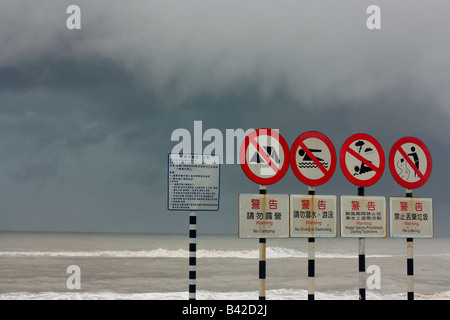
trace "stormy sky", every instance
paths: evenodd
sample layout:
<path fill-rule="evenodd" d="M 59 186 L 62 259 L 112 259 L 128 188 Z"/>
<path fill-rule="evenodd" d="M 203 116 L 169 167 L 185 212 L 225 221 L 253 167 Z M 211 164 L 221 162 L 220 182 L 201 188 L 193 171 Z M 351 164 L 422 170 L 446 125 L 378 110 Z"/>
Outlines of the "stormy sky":
<path fill-rule="evenodd" d="M 225 135 L 226 129 L 277 128 L 290 146 L 299 134 L 314 129 L 329 137 L 338 153 L 346 138 L 358 132 L 370 134 L 380 142 L 387 159 L 393 143 L 405 136 L 414 136 L 427 144 L 433 159 L 433 170 L 427 184 L 413 191 L 413 196 L 434 198 L 435 236 L 450 236 L 449 164 L 450 160 L 450 31 L 450 3 L 445 1 L 366 1 L 362 0 L 324 1 L 245 1 L 241 0 L 119 1 L 0 0 L 0 230 L 27 231 L 74 231 L 186 233 L 188 224 L 188 213 L 167 211 L 167 155 L 178 142 L 171 141 L 172 131 L 183 127 L 193 133 L 194 121 L 202 121 L 203 131 L 216 127 Z M 237 234 L 238 193 L 258 193 L 258 186 L 247 178 L 238 164 L 223 164 L 221 170 L 220 211 L 199 213 L 198 232 Z M 338 165 L 332 179 L 316 189 L 316 194 L 356 195 L 358 188 L 346 179 Z M 375 185 L 366 188 L 365 195 L 404 196 L 406 190 L 395 182 L 386 163 L 383 176 Z M 289 170 L 281 181 L 268 187 L 268 193 L 306 193 L 307 187 Z M 368 5 L 377 4 L 381 10 L 381 30 L 369 30 L 366 25 Z M 81 7 L 81 30 L 68 30 L 66 8 L 72 4 Z"/>

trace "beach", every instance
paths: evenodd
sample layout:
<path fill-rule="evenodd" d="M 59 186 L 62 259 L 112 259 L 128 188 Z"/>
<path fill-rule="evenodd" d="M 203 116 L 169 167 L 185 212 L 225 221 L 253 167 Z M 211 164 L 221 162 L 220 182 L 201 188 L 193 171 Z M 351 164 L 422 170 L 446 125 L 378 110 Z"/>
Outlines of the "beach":
<path fill-rule="evenodd" d="M 89 233 L 58 233 L 0 232 L 0 300 L 36 299 L 57 300 L 188 300 L 188 235 Z M 235 235 L 199 235 L 197 239 L 197 300 L 257 300 L 259 287 L 258 272 L 258 239 L 240 239 Z M 315 300 L 358 300 L 358 238 L 316 239 L 315 284 Z M 266 299 L 271 300 L 307 300 L 308 239 L 300 238 L 292 239 L 267 239 Z M 414 239 L 414 279 L 415 300 L 450 300 L 450 239 L 445 238 Z M 366 271 L 371 266 L 378 266 L 380 283 L 379 288 L 367 289 L 367 300 L 406 300 L 407 279 L 406 274 L 406 239 L 371 239 L 366 240 Z M 73 275 L 68 266 L 78 266 L 80 289 L 71 289 L 69 283 Z M 367 279 L 374 275 L 367 272 Z"/>

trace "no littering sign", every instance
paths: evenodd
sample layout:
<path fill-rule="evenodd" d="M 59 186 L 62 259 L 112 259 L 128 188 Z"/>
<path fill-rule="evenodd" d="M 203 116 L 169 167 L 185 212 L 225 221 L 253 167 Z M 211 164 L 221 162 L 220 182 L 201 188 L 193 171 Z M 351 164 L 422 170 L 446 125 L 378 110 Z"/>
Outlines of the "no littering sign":
<path fill-rule="evenodd" d="M 433 238 L 434 235 L 433 230 L 433 204 L 431 198 L 401 197 L 390 197 L 390 223 L 391 237 L 418 238 Z"/>
<path fill-rule="evenodd" d="M 418 139 L 413 137 L 404 137 L 397 141 L 392 148 L 389 157 L 389 164 L 391 173 L 396 182 L 402 186 L 409 189 L 414 189 L 424 185 L 430 176 L 432 168 L 432 161 L 430 152 L 424 143 Z"/>

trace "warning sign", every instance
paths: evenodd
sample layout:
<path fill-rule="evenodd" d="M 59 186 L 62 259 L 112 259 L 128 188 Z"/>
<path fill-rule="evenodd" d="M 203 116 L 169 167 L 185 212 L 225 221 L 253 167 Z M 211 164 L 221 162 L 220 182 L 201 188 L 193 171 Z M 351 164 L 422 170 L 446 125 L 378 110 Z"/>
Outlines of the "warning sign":
<path fill-rule="evenodd" d="M 168 159 L 168 210 L 179 211 L 217 211 L 219 208 L 220 182 L 220 172 L 219 157 L 212 155 L 176 154 L 170 153 Z"/>
<path fill-rule="evenodd" d="M 392 148 L 389 157 L 389 165 L 392 176 L 400 185 L 406 188 L 413 189 L 420 187 L 427 181 L 430 176 L 432 168 L 432 161 L 430 152 L 423 142 L 416 138 L 412 137 L 404 137 L 396 142 Z"/>
<path fill-rule="evenodd" d="M 341 237 L 386 237 L 386 201 L 385 197 L 371 196 L 340 196 L 341 210 Z"/>
<path fill-rule="evenodd" d="M 369 186 L 377 182 L 381 177 L 383 173 L 385 165 L 385 157 L 381 146 L 376 139 L 369 135 L 360 133 L 350 136 L 344 143 L 340 152 L 340 162 L 341 168 L 344 174 L 349 181 L 358 186 L 365 187 Z"/>
<path fill-rule="evenodd" d="M 289 196 L 284 194 L 239 194 L 239 238 L 289 238 Z"/>
<path fill-rule="evenodd" d="M 300 135 L 294 142 L 291 149 L 291 159 L 290 159 L 292 170 L 299 180 L 310 186 L 315 186 L 323 184 L 329 180 L 335 171 L 336 163 L 336 153 L 333 145 L 327 137 L 321 133 L 316 131 L 309 131 Z"/>
<path fill-rule="evenodd" d="M 333 195 L 290 195 L 290 237 L 337 237 L 337 213 L 336 209 L 337 197 Z"/>
<path fill-rule="evenodd" d="M 246 136 L 240 150 L 240 158 L 241 166 L 244 172 L 253 182 L 263 185 L 267 185 L 275 183 L 281 179 L 287 172 L 289 165 L 289 148 L 285 140 L 277 131 L 263 128 L 255 130 Z"/>
<path fill-rule="evenodd" d="M 433 206 L 431 198 L 399 197 L 390 197 L 390 231 L 391 237 L 433 238 Z"/>

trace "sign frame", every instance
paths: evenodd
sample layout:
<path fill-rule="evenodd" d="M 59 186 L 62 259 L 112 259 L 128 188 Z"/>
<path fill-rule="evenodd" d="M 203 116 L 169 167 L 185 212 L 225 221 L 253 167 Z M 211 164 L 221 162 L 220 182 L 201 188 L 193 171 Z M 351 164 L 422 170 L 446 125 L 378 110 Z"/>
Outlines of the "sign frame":
<path fill-rule="evenodd" d="M 290 208 L 290 238 L 337 238 L 337 217 L 338 213 L 337 206 L 337 196 L 333 195 L 316 195 L 294 194 L 290 194 L 289 200 Z M 304 233 L 295 230 L 297 218 L 294 217 L 296 209 L 293 204 L 296 199 L 303 200 L 309 200 L 313 207 L 309 210 L 310 214 L 316 210 L 326 210 L 320 207 L 320 201 L 329 201 L 333 202 L 333 218 L 324 218 L 327 219 L 333 219 L 332 224 L 325 224 L 325 228 L 331 228 L 331 233 L 322 233 L 319 231 L 314 232 L 315 225 L 317 224 L 322 227 L 324 220 L 323 215 L 324 211 L 321 211 L 323 216 L 316 219 L 313 217 L 306 217 L 304 219 L 306 226 L 300 225 L 300 228 L 310 229 L 308 230 L 302 230 Z M 329 214 L 329 207 L 326 213 Z M 304 214 L 308 214 L 305 211 Z"/>
<path fill-rule="evenodd" d="M 240 161 L 241 167 L 249 179 L 258 184 L 263 185 L 268 185 L 276 183 L 284 177 L 289 167 L 289 147 L 282 135 L 275 130 L 266 128 L 259 128 L 261 129 L 256 129 L 246 136 L 241 146 L 240 153 Z M 277 172 L 273 176 L 266 178 L 257 175 L 249 168 L 249 164 L 247 162 L 247 150 L 251 144 L 256 148 L 257 152 L 272 168 L 275 171 L 274 167 L 272 166 L 273 162 L 267 153 L 258 143 L 255 139 L 261 135 L 266 135 L 276 139 L 280 144 L 281 148 L 279 150 L 283 152 L 283 163 L 280 168 L 276 168 Z"/>
<path fill-rule="evenodd" d="M 402 186 L 408 189 L 415 189 L 420 187 L 424 185 L 430 177 L 432 169 L 432 159 L 430 151 L 422 141 L 414 137 L 408 136 L 400 139 L 395 143 L 391 149 L 389 156 L 389 165 L 391 174 L 396 182 Z M 418 168 L 416 169 L 414 164 L 405 151 L 402 146 L 407 143 L 414 144 L 421 148 L 425 155 L 427 166 L 424 174 Z M 413 182 L 409 182 L 403 179 L 400 176 L 395 167 L 395 156 L 398 150 L 409 165 L 419 177 L 422 177 L 417 181 Z"/>
<path fill-rule="evenodd" d="M 171 159 L 173 159 L 172 155 L 180 157 L 180 154 L 168 153 L 168 163 L 167 186 L 167 210 L 172 211 L 218 211 L 220 204 L 220 159 L 219 155 L 209 155 L 189 153 L 190 154 L 183 154 L 183 160 L 179 161 L 184 161 L 183 164 L 187 166 L 186 169 L 191 166 L 190 170 L 185 171 L 191 171 L 197 166 L 202 166 L 206 165 L 213 166 L 217 166 L 217 168 L 209 168 L 212 170 L 217 170 L 216 177 L 213 178 L 217 181 L 216 182 L 213 187 L 217 187 L 217 200 L 213 201 L 216 203 L 213 208 L 203 208 L 189 204 L 185 207 L 174 208 L 172 203 L 171 207 L 171 193 L 173 197 L 173 193 L 171 191 L 171 176 L 170 167 Z M 210 163 L 205 163 L 205 158 L 209 159 L 210 157 L 214 157 L 214 162 Z M 195 181 L 195 179 L 204 179 L 207 177 L 192 177 L 192 180 L 187 181 Z M 201 162 L 196 163 L 195 159 L 199 159 L 201 156 Z M 208 170 L 208 168 L 202 168 L 201 167 L 202 171 Z M 180 186 L 178 189 L 187 189 Z M 187 158 L 191 158 L 190 162 L 188 162 Z M 181 190 L 178 192 L 182 192 Z"/>
<path fill-rule="evenodd" d="M 382 196 L 362 196 L 340 195 L 340 233 L 342 238 L 387 238 L 387 221 L 388 219 L 386 209 L 386 198 Z M 380 235 L 377 233 L 363 233 L 363 226 L 368 226 L 372 227 L 372 224 L 369 224 L 367 220 L 363 221 L 361 218 L 359 221 L 361 221 L 359 227 L 361 233 L 353 232 L 355 233 L 350 232 L 350 233 L 345 232 L 346 228 L 344 226 L 347 214 L 347 211 L 344 207 L 344 200 L 355 200 L 364 201 L 367 205 L 369 201 L 382 201 L 383 205 L 381 214 L 382 222 L 384 217 L 384 224 L 381 225 L 382 230 L 384 230 L 384 234 Z M 356 223 L 355 230 L 359 230 L 357 229 L 358 223 Z M 380 227 L 375 225 L 376 228 Z M 364 211 L 366 214 L 368 211 Z M 353 220 L 358 221 L 358 219 Z M 362 213 L 363 211 L 359 211 Z M 370 220 L 373 221 L 373 219 Z"/>
<path fill-rule="evenodd" d="M 433 198 L 403 197 L 390 197 L 390 237 L 395 238 L 422 238 L 427 239 L 434 238 L 434 227 L 433 204 Z M 415 205 L 411 206 L 413 203 L 418 203 L 418 201 L 422 202 L 429 202 L 430 210 L 428 213 L 430 222 L 429 226 L 425 226 L 425 228 L 430 228 L 430 232 L 423 235 L 420 234 L 421 229 L 415 228 L 413 226 L 419 227 L 419 222 L 415 222 L 414 215 L 422 214 L 423 207 L 420 207 L 420 209 L 418 212 Z M 409 212 L 403 213 L 406 215 L 405 219 L 401 219 L 404 223 L 396 221 L 396 215 L 394 201 L 405 202 L 407 207 L 407 208 L 414 207 L 414 210 L 408 210 Z M 404 231 L 403 228 L 405 228 L 410 231 Z M 397 229 L 402 228 L 401 232 Z M 423 221 L 421 218 L 419 221 Z M 402 225 L 403 223 L 404 227 Z"/>
<path fill-rule="evenodd" d="M 266 239 L 270 238 L 277 239 L 289 238 L 290 234 L 289 232 L 290 228 L 289 199 L 289 194 L 249 194 L 245 193 L 243 194 L 239 194 L 238 199 L 238 209 L 239 213 L 238 220 L 238 237 L 241 239 Z M 242 216 L 244 213 L 242 205 L 242 200 L 248 200 L 243 198 L 254 199 L 260 199 L 260 202 L 264 207 L 261 212 L 263 216 L 261 220 L 255 216 L 253 220 L 255 221 L 255 225 L 257 225 L 258 219 L 261 223 L 258 233 L 254 229 L 252 233 L 245 231 L 253 226 L 244 226 L 242 222 Z M 286 209 L 284 216 L 287 221 L 283 220 L 283 224 L 281 227 L 286 229 L 281 234 L 275 230 L 271 232 L 272 230 L 261 232 L 261 226 L 263 230 L 267 230 L 265 225 L 274 226 L 273 220 L 268 222 L 266 213 L 270 210 L 270 200 L 275 198 L 279 199 L 284 198 L 281 200 L 285 201 Z M 260 212 L 253 212 L 256 215 Z"/>
<path fill-rule="evenodd" d="M 357 133 L 347 138 L 342 147 L 340 151 L 340 165 L 343 173 L 348 180 L 352 183 L 358 186 L 362 187 L 366 187 L 370 186 L 374 184 L 380 179 L 384 172 L 385 166 L 385 155 L 383 150 L 379 142 L 373 137 L 367 134 L 363 133 Z M 374 176 L 366 180 L 362 180 L 355 178 L 348 169 L 346 161 L 346 153 L 348 152 L 354 157 L 362 161 L 365 165 L 371 169 L 376 171 Z M 350 146 L 350 145 L 357 140 L 365 140 L 369 142 L 374 146 L 379 157 L 379 166 L 377 167 L 369 161 L 354 151 Z"/>
<path fill-rule="evenodd" d="M 323 134 L 317 131 L 308 131 L 298 136 L 291 147 L 290 156 L 290 162 L 292 170 L 297 178 L 306 185 L 311 186 L 316 186 L 321 185 L 327 182 L 332 176 L 334 174 L 337 162 L 336 152 L 334 146 L 329 138 Z M 315 138 L 320 140 L 325 143 L 330 153 L 331 158 L 328 171 L 304 143 L 305 140 L 310 138 Z M 309 158 L 313 161 L 316 166 L 318 170 L 322 171 L 323 175 L 321 178 L 316 179 L 312 179 L 305 176 L 301 171 L 297 164 L 296 157 L 299 147 L 303 150 Z"/>

